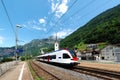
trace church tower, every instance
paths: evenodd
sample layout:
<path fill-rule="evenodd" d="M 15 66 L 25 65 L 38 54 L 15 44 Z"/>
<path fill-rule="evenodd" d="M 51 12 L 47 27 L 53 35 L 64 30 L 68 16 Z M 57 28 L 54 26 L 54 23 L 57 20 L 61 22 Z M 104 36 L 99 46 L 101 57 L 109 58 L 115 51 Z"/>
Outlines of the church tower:
<path fill-rule="evenodd" d="M 54 45 L 54 51 L 60 50 L 59 49 L 59 44 L 57 40 L 57 33 L 56 35 L 56 39 Z"/>

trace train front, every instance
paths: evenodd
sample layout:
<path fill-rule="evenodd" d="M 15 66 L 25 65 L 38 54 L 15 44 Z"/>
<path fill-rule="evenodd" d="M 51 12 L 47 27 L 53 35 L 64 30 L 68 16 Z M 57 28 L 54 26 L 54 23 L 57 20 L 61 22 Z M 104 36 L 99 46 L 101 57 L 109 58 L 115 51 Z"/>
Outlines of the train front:
<path fill-rule="evenodd" d="M 72 66 L 76 66 L 76 65 L 80 64 L 79 59 L 74 51 L 70 50 L 69 50 L 71 57 L 71 61 L 70 65 Z"/>

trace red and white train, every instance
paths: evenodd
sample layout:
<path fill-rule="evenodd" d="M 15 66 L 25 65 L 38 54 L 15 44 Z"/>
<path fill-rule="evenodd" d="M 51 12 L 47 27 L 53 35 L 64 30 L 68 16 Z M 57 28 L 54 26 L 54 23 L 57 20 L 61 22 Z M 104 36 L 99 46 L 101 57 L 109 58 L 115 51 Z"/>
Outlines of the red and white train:
<path fill-rule="evenodd" d="M 49 63 L 56 64 L 54 65 L 58 64 L 56 65 L 69 66 L 67 67 L 71 66 L 74 66 L 80 63 L 78 61 L 79 59 L 74 51 L 66 49 L 62 49 L 64 50 L 60 50 L 50 53 L 49 53 L 42 55 L 37 56 L 37 60 Z"/>

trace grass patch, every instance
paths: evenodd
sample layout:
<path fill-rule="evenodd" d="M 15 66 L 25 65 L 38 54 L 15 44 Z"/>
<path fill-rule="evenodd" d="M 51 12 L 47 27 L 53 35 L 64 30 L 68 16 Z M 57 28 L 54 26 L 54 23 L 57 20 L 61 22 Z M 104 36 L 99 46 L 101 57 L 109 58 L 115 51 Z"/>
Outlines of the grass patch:
<path fill-rule="evenodd" d="M 31 66 L 29 61 L 27 62 L 29 67 L 29 68 L 34 80 L 44 80 L 44 78 L 38 76 L 34 70 Z"/>
<path fill-rule="evenodd" d="M 87 44 L 83 43 L 85 42 L 80 42 L 79 44 L 74 47 L 78 48 L 79 50 L 83 50 L 82 51 L 86 49 Z"/>
<path fill-rule="evenodd" d="M 105 48 L 108 44 L 106 43 L 98 43 L 98 48 L 101 49 Z"/>
<path fill-rule="evenodd" d="M 86 50 L 86 49 L 89 44 L 86 44 L 82 42 L 79 43 L 79 44 L 75 46 L 77 49 L 78 47 L 78 49 L 83 51 Z M 97 49 L 101 49 L 100 50 L 106 47 L 108 44 L 107 42 L 102 42 L 100 43 L 96 43 L 97 47 Z"/>

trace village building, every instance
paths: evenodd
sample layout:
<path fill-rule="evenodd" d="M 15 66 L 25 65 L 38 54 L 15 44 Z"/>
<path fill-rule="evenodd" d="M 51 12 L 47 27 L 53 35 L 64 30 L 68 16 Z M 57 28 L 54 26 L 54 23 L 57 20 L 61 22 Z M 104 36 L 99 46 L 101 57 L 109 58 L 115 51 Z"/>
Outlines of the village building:
<path fill-rule="evenodd" d="M 86 46 L 86 50 L 81 52 L 81 60 L 98 60 L 96 61 L 100 60 L 100 56 L 98 55 L 100 55 L 100 51 L 97 47 L 97 44 L 90 44 Z"/>
<path fill-rule="evenodd" d="M 101 49 L 98 49 L 97 45 L 93 44 L 89 44 L 86 48 L 86 50 L 85 51 L 81 51 L 81 53 L 79 57 L 82 59 L 80 60 L 94 60 L 99 61 L 103 60 L 110 61 L 120 62 L 120 45 L 109 45 L 104 48 L 100 50 Z"/>
<path fill-rule="evenodd" d="M 99 59 L 100 55 L 99 57 L 100 53 L 98 47 L 98 45 L 96 44 L 89 44 L 86 49 L 86 59 L 89 60 L 97 60 L 97 62 L 100 58 Z"/>
<path fill-rule="evenodd" d="M 101 55 L 100 53 L 101 60 L 116 61 L 119 61 L 120 63 L 120 45 L 109 45 L 107 46 L 103 49 L 101 51 Z"/>

